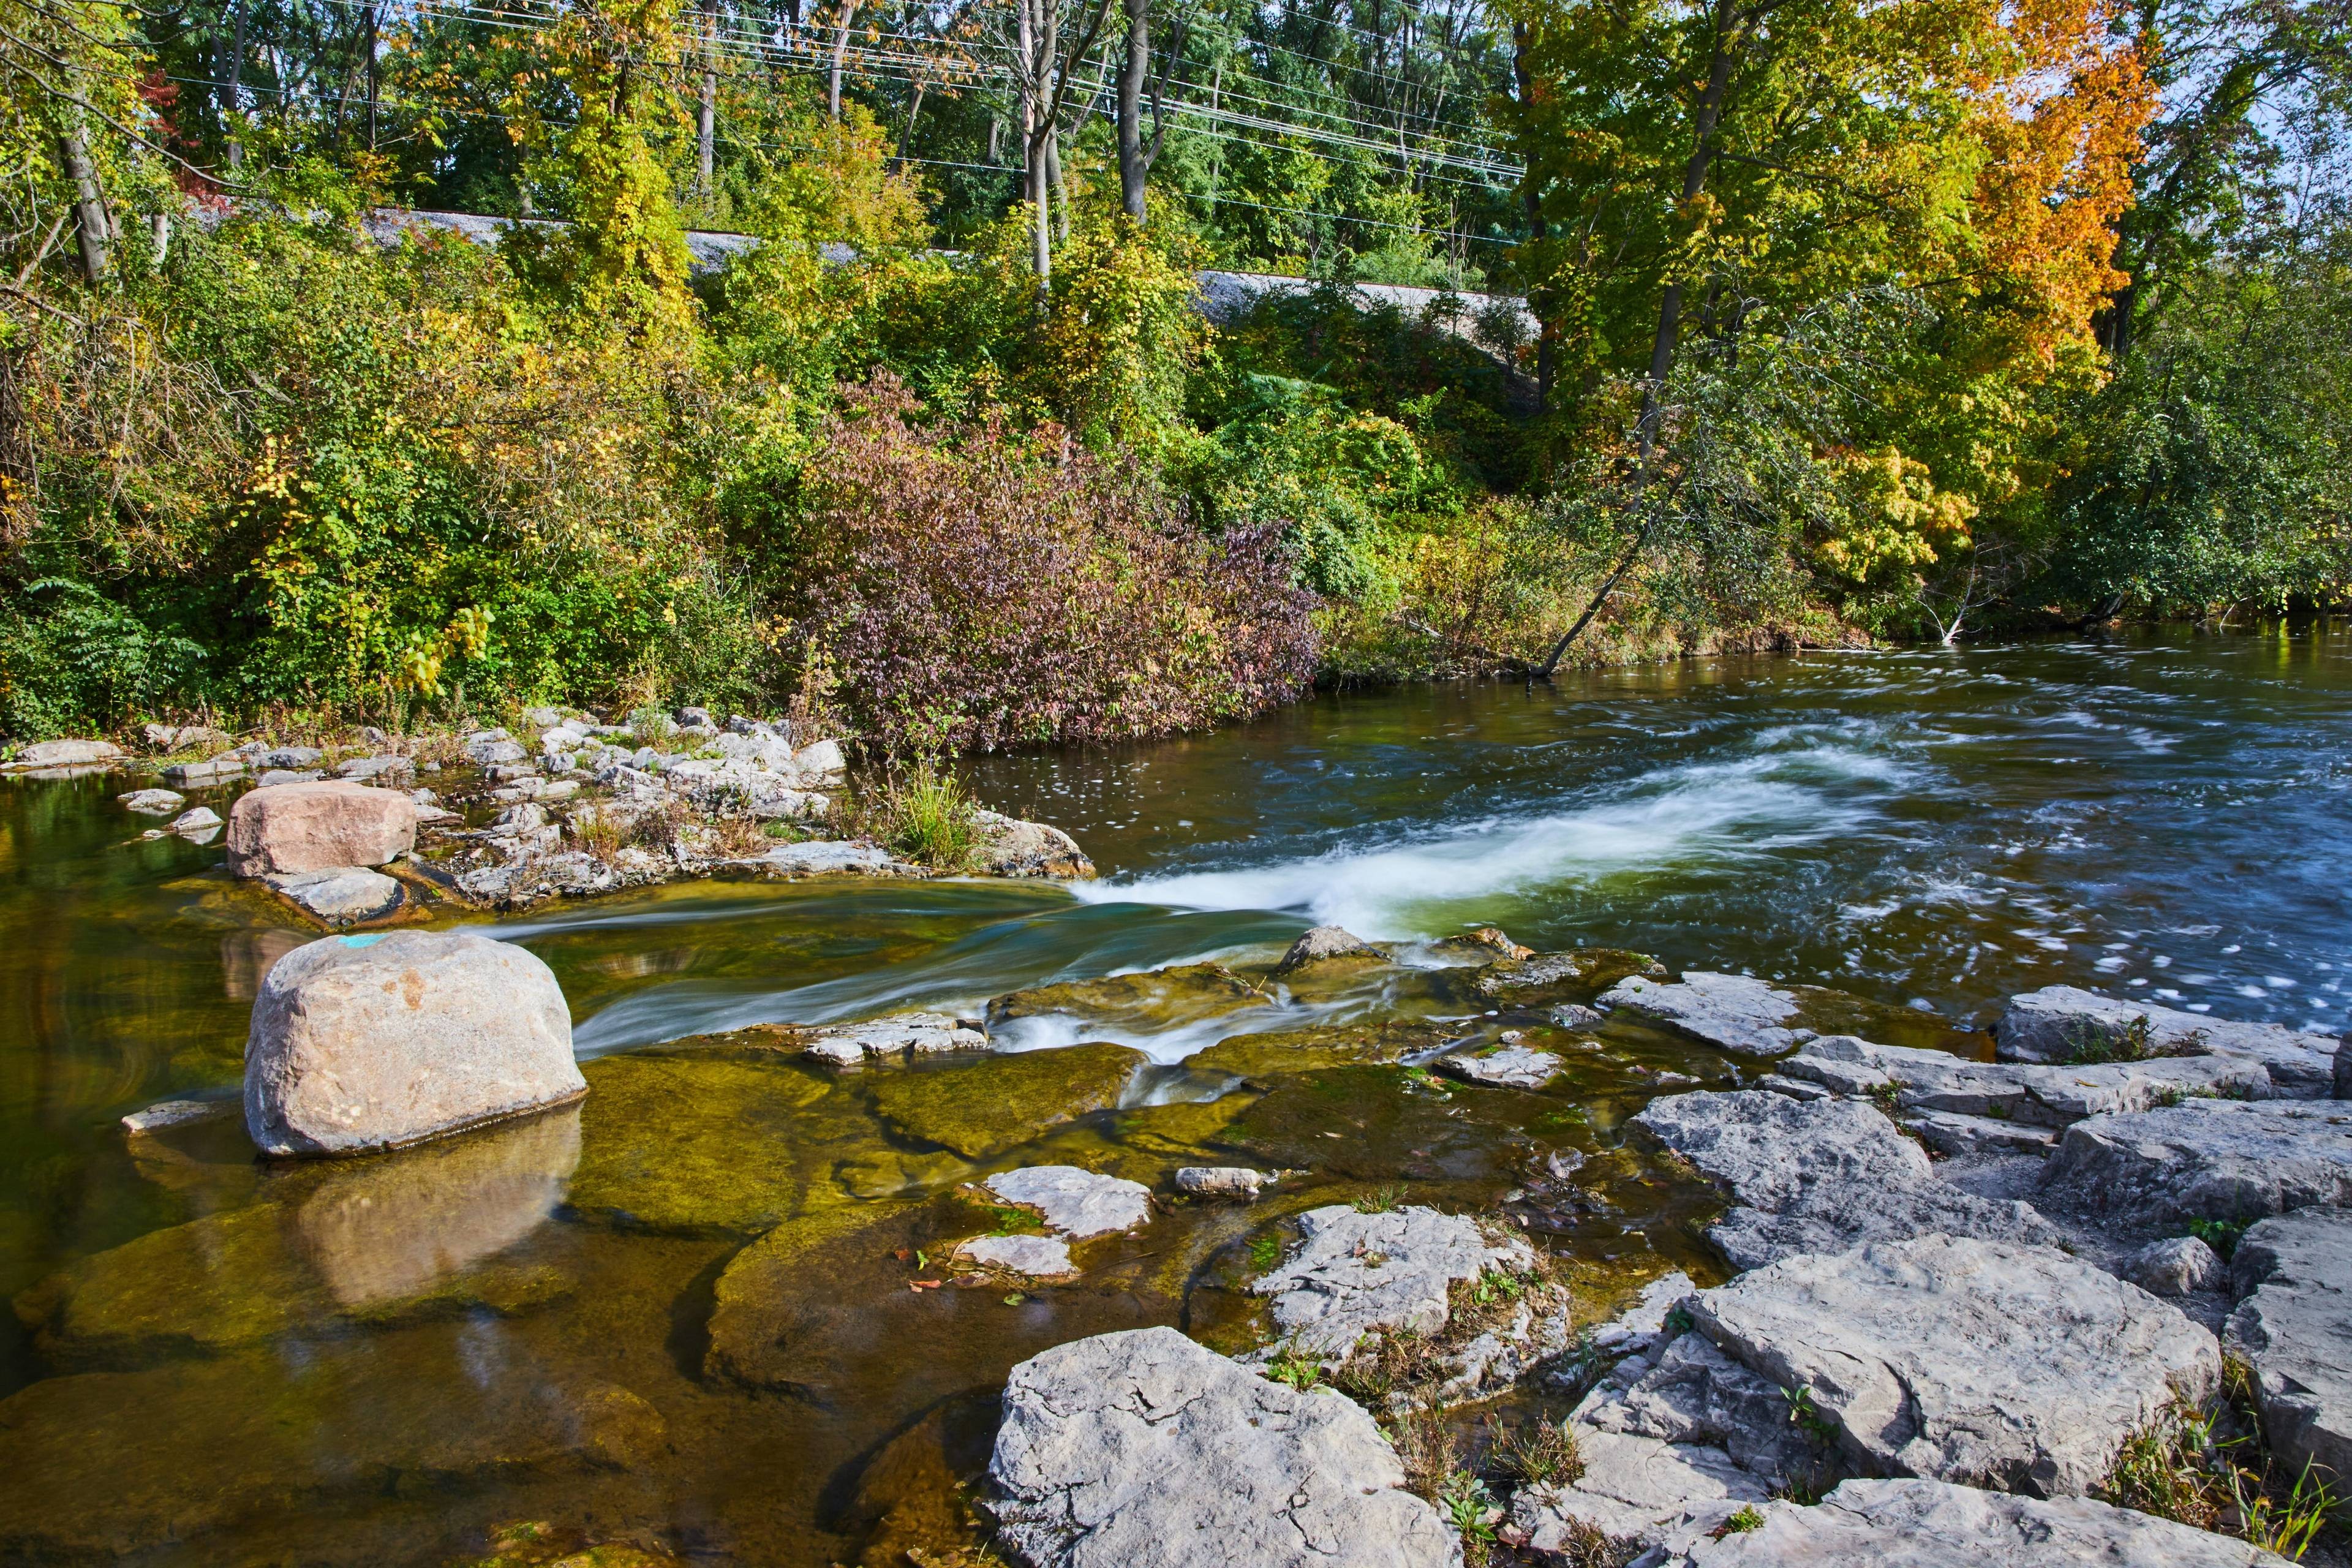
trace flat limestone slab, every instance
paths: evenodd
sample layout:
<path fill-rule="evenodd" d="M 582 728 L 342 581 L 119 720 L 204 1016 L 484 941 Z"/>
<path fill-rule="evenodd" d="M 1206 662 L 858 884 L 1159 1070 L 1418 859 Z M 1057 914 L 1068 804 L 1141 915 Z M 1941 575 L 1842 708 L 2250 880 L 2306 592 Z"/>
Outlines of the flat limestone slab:
<path fill-rule="evenodd" d="M 1536 1263 L 1532 1249 L 1515 1237 L 1491 1242 L 1474 1220 L 1417 1205 L 1370 1215 L 1337 1204 L 1301 1215 L 1302 1244 L 1281 1266 L 1250 1284 L 1252 1292 L 1272 1298 L 1272 1315 L 1279 1331 L 1314 1351 L 1344 1357 L 1367 1333 L 1400 1330 L 1433 1333 L 1450 1320 L 1449 1290 L 1454 1282 L 1476 1280 L 1490 1268 L 1523 1273 Z"/>
<path fill-rule="evenodd" d="M 1027 1167 L 990 1176 L 983 1184 L 1002 1201 L 1036 1211 L 1047 1228 L 1075 1241 L 1133 1229 L 1148 1222 L 1151 1208 L 1150 1189 L 1140 1184 L 1066 1165 Z"/>
<path fill-rule="evenodd" d="M 1841 1255 L 1791 1258 L 1694 1297 L 1690 1310 L 1697 1329 L 1726 1353 L 1780 1387 L 1803 1391 L 1855 1468 L 2045 1496 L 2078 1496 L 2105 1479 L 2125 1437 L 2176 1395 L 2200 1398 L 2219 1384 L 2221 1353 L 2212 1335 L 2168 1304 L 2056 1249 L 1932 1236 L 1874 1244 Z"/>
<path fill-rule="evenodd" d="M 1636 975 L 1622 980 L 1598 999 L 1605 1008 L 1623 1008 L 1647 1016 L 1737 1054 L 1758 1057 L 1776 1056 L 1811 1037 L 1811 1033 L 1788 1027 L 1799 1013 L 1796 996 L 1751 976 L 1686 971 L 1679 984 L 1669 984 Z"/>
<path fill-rule="evenodd" d="M 331 925 L 347 924 L 392 913 L 399 908 L 403 898 L 402 886 L 396 879 L 365 868 L 341 868 L 325 870 L 266 876 L 263 879 L 268 887 L 307 912 Z"/>
<path fill-rule="evenodd" d="M 1439 1058 L 1432 1065 L 1449 1076 L 1482 1085 L 1539 1089 L 1559 1074 L 1563 1059 L 1555 1054 L 1515 1043 L 1485 1054 L 1454 1053 Z"/>
<path fill-rule="evenodd" d="M 2042 1201 L 2097 1213 L 2170 1220 L 2206 1218 L 2248 1221 L 2310 1205 L 2352 1204 L 2352 1103 L 2278 1100 L 2251 1103 L 2189 1099 L 2178 1105 L 2131 1114 L 2092 1118 L 2070 1127 L 2042 1173 Z"/>
<path fill-rule="evenodd" d="M 960 1244 L 957 1255 L 985 1270 L 1038 1280 L 1068 1279 L 1078 1272 L 1070 1257 L 1068 1243 L 1061 1238 L 1024 1235 L 980 1237 Z"/>
<path fill-rule="evenodd" d="M 990 1469 L 1000 1543 L 1029 1568 L 1460 1568 L 1461 1540 L 1430 1504 L 1402 1489 L 1403 1470 L 1369 1412 L 1331 1390 L 1298 1391 L 1259 1376 L 1166 1327 L 1099 1335 L 1057 1346 L 1016 1366 L 1009 1376 Z"/>
<path fill-rule="evenodd" d="M 2339 1487 L 2352 1475 L 2352 1207 L 2308 1207 L 2254 1225 L 2240 1241 L 2232 1260 L 2236 1287 L 2242 1298 L 2225 1326 L 2224 1344 L 2252 1365 L 2264 1433 L 2289 1477 L 2300 1475 L 2306 1462 L 2332 1473 L 2332 1483 Z"/>
<path fill-rule="evenodd" d="M 1819 1037 L 1775 1066 L 1780 1074 L 1812 1081 L 1849 1097 L 1891 1092 L 1902 1109 L 2007 1120 L 2056 1129 L 2093 1115 L 2138 1111 L 2189 1095 L 2267 1100 L 2273 1090 L 2267 1068 L 2251 1058 L 2206 1055 L 2075 1066 L 1971 1061 L 1939 1051 L 1879 1045 L 1850 1036 Z"/>
<path fill-rule="evenodd" d="M 927 1012 L 907 1012 L 856 1023 L 822 1026 L 813 1030 L 806 1055 L 818 1063 L 834 1068 L 853 1068 L 870 1060 L 904 1056 L 924 1057 L 943 1052 L 986 1049 L 987 1038 L 980 1030 L 965 1027 L 949 1015 Z"/>
<path fill-rule="evenodd" d="M 2326 1098 L 2333 1092 L 2334 1058 L 2339 1043 L 2334 1037 L 2293 1030 L 2278 1025 L 2229 1020 L 2110 997 L 2074 987 L 2053 986 L 2012 997 L 1995 1030 L 1999 1055 L 2009 1061 L 2065 1063 L 2096 1048 L 2127 1042 L 2146 1020 L 2146 1045 L 2156 1054 L 2217 1054 L 2247 1058 L 2263 1063 L 2280 1095 L 2296 1098 Z"/>
<path fill-rule="evenodd" d="M 1778 1500 L 1761 1505 L 1759 1527 L 1714 1539 L 1715 1520 L 1702 1514 L 1677 1534 L 1655 1568 L 2287 1568 L 2286 1560 L 2246 1542 L 2087 1499 L 2033 1500 L 1918 1479 L 1845 1481 L 1812 1508 Z"/>
<path fill-rule="evenodd" d="M 1538 1552 L 1565 1556 L 1580 1543 L 1578 1525 L 1616 1538 L 1653 1542 L 1687 1515 L 1727 1516 L 1743 1505 L 1762 1504 L 1770 1495 L 1762 1479 L 1734 1463 L 1719 1449 L 1580 1426 L 1576 1433 L 1578 1453 L 1584 1464 L 1583 1473 L 1571 1484 L 1526 1487 L 1512 1500 L 1511 1521 L 1528 1536 L 1528 1546 Z"/>
<path fill-rule="evenodd" d="M 1864 1242 L 1937 1232 L 2029 1244 L 2054 1244 L 2058 1233 L 2032 1207 L 2021 1202 L 1987 1199 L 1960 1190 L 1935 1176 L 1925 1152 L 1874 1106 L 1853 1100 L 1802 1101 L 1769 1090 L 1694 1092 L 1654 1100 L 1631 1121 L 1729 1190 L 1740 1205 L 1710 1228 L 1707 1236 L 1736 1268 L 1748 1268 L 1804 1252 L 1839 1252 Z"/>

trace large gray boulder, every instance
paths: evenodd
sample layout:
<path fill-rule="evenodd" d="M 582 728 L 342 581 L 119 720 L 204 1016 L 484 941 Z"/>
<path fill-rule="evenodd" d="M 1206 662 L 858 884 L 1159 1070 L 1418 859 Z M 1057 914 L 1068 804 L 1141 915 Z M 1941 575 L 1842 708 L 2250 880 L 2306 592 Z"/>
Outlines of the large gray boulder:
<path fill-rule="evenodd" d="M 36 742 L 20 748 L 5 766 L 12 771 L 93 765 L 119 761 L 124 754 L 121 748 L 111 742 L 100 740 L 65 739 Z"/>
<path fill-rule="evenodd" d="M 1008 1380 L 989 1474 L 1000 1544 L 1030 1568 L 1459 1568 L 1461 1542 L 1431 1505 L 1402 1489 L 1404 1475 L 1394 1453 L 1365 1409 L 1330 1390 L 1303 1392 L 1266 1380 L 1163 1326 L 1103 1335 L 1062 1344 L 1014 1367 Z"/>
<path fill-rule="evenodd" d="M 2198 1217 L 2247 1221 L 2314 1205 L 2352 1203 L 2352 1110 L 2335 1101 L 2273 1100 L 2252 1103 L 2191 1098 L 2177 1105 L 2130 1114 L 2092 1118 L 2070 1127 L 2042 1173 L 2040 1202 L 2125 1219 L 2178 1221 Z"/>
<path fill-rule="evenodd" d="M 2290 1479 L 2313 1464 L 2338 1488 L 2352 1475 L 2352 1207 L 2308 1207 L 2256 1224 L 2242 1237 L 2232 1258 L 2236 1287 L 2242 1298 L 2224 1330 L 2224 1343 L 2254 1369 L 2256 1399 L 2267 1440 Z"/>
<path fill-rule="evenodd" d="M 1801 1253 L 1842 1251 L 1864 1242 L 1936 1232 L 2030 1244 L 2054 1244 L 2058 1233 L 2030 1205 L 1966 1193 L 1934 1175 L 1925 1152 L 1873 1106 L 1852 1100 L 1801 1101 L 1769 1090 L 1701 1091 L 1654 1100 L 1631 1121 L 1727 1189 L 1739 1205 L 1709 1228 L 1708 1237 L 1736 1268 L 1748 1268 Z"/>
<path fill-rule="evenodd" d="M 2125 1438 L 2176 1397 L 2200 1399 L 2218 1386 L 2221 1366 L 2215 1337 L 2166 1302 L 2058 1250 L 1927 1235 L 1909 1241 L 1878 1242 L 1843 1254 L 1788 1258 L 1694 1297 L 1688 1308 L 1697 1330 L 1731 1358 L 1806 1403 L 1801 1415 L 1833 1437 L 1851 1469 L 1885 1475 L 1911 1475 L 2039 1496 L 2078 1496 L 2105 1479 Z"/>
<path fill-rule="evenodd" d="M 1475 1220 L 1416 1205 L 1374 1214 L 1341 1205 L 1315 1209 L 1299 1216 L 1303 1243 L 1278 1268 L 1251 1283 L 1252 1292 L 1272 1298 L 1271 1312 L 1277 1330 L 1310 1350 L 1344 1358 L 1366 1334 L 1386 1331 L 1438 1331 L 1450 1320 L 1449 1292 L 1454 1283 L 1477 1280 L 1490 1269 L 1523 1274 L 1537 1263 L 1532 1248 L 1515 1236 L 1491 1241 Z"/>
<path fill-rule="evenodd" d="M 2247 1542 L 2081 1497 L 2043 1500 L 1990 1492 L 1920 1479 L 1847 1480 L 1813 1507 L 1779 1500 L 1761 1505 L 1754 1529 L 1722 1531 L 1713 1513 L 1692 1520 L 1659 1556 L 1643 1559 L 1645 1568 L 2288 1568 L 2286 1560 Z"/>
<path fill-rule="evenodd" d="M 1603 1008 L 1622 1008 L 1648 1016 L 1737 1054 L 1759 1057 L 1775 1056 L 1811 1037 L 1813 1032 L 1787 1026 L 1799 1015 L 1796 996 L 1751 976 L 1687 971 L 1677 984 L 1634 975 L 1618 983 L 1598 999 Z"/>
<path fill-rule="evenodd" d="M 1849 1036 L 1818 1037 L 1774 1066 L 1780 1074 L 1817 1083 L 1845 1096 L 1888 1094 L 1906 1110 L 2002 1119 L 2054 1129 L 2093 1115 L 2139 1111 L 2189 1095 L 2269 1099 L 2273 1089 L 2264 1065 L 2250 1058 L 2204 1055 L 2077 1066 L 1974 1061 L 1935 1050 L 1884 1046 Z"/>
<path fill-rule="evenodd" d="M 544 963 L 524 949 L 465 932 L 404 931 L 387 935 L 331 938 L 294 949 L 272 967 L 256 1000 L 246 1053 L 244 1098 L 247 1131 L 264 1153 L 280 1156 L 341 1154 L 395 1147 L 580 1098 L 587 1087 L 572 1054 L 570 1016 L 559 984 Z"/>
<path fill-rule="evenodd" d="M 2277 1092 L 2292 1098 L 2323 1098 L 2332 1094 L 2336 1039 L 2271 1024 L 2234 1021 L 2110 997 L 2071 986 L 2053 986 L 2012 997 L 1995 1028 L 1998 1054 L 2005 1060 L 2064 1064 L 2116 1049 L 2145 1048 L 2155 1055 L 2223 1055 L 2263 1062 Z"/>
<path fill-rule="evenodd" d="M 233 876 L 250 878 L 386 864 L 415 847 L 417 804 L 402 792 L 319 780 L 251 791 L 239 797 L 230 811 L 226 862 Z"/>

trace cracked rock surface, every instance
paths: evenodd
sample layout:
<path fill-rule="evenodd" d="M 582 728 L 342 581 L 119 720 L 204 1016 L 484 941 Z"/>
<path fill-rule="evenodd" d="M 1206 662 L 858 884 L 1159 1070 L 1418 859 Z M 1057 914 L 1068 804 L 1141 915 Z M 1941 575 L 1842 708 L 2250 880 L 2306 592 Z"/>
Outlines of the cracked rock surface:
<path fill-rule="evenodd" d="M 1787 1026 L 1798 1015 L 1796 997 L 1751 976 L 1688 971 L 1677 984 L 1635 976 L 1621 981 L 1599 999 L 1604 1007 L 1622 1007 L 1658 1020 L 1729 1051 L 1748 1056 L 1776 1056 L 1811 1037 L 1811 1032 Z"/>
<path fill-rule="evenodd" d="M 2300 1475 L 2306 1462 L 2323 1468 L 2339 1479 L 2352 1475 L 2352 1207 L 2309 1207 L 2254 1225 L 2241 1240 L 2232 1259 L 2236 1288 L 2242 1297 L 2224 1329 L 2225 1343 L 2252 1366 L 2264 1434 L 2289 1476 Z"/>
<path fill-rule="evenodd" d="M 2261 1062 L 2280 1095 L 2300 1098 L 2325 1098 L 2332 1093 L 2336 1039 L 2271 1024 L 2229 1020 L 2105 996 L 2075 987 L 2052 986 L 2011 998 L 1995 1030 L 2000 1056 L 2012 1061 L 2065 1063 L 2092 1048 L 2126 1044 L 2146 1020 L 2146 1046 L 2159 1058 L 2169 1055 L 2221 1055 Z"/>
<path fill-rule="evenodd" d="M 2070 1127 L 2042 1174 L 2040 1200 L 2092 1213 L 2177 1221 L 2199 1217 L 2246 1221 L 2315 1205 L 2352 1205 L 2352 1106 L 2341 1101 L 2272 1100 L 2254 1102 L 2191 1099 L 2171 1107 L 2086 1120 Z"/>
<path fill-rule="evenodd" d="M 989 1177 L 984 1185 L 1002 1201 L 1035 1211 L 1048 1228 L 1075 1241 L 1132 1229 L 1147 1222 L 1150 1215 L 1150 1192 L 1144 1184 L 1066 1165 L 1024 1167 Z"/>
<path fill-rule="evenodd" d="M 1403 1490 L 1403 1469 L 1369 1413 L 1330 1390 L 1301 1392 L 1265 1379 L 1162 1326 L 1071 1341 L 1023 1363 L 1010 1373 L 989 1473 L 1001 1544 L 1026 1568 L 1459 1568 L 1461 1542 L 1431 1505 Z"/>
<path fill-rule="evenodd" d="M 1474 1220 L 1417 1205 L 1370 1215 L 1347 1205 L 1329 1205 L 1300 1215 L 1304 1242 L 1281 1266 L 1251 1284 L 1253 1292 L 1272 1298 L 1272 1315 L 1279 1331 L 1314 1351 L 1344 1357 L 1365 1334 L 1381 1331 L 1437 1331 L 1449 1321 L 1449 1289 L 1457 1281 L 1474 1281 L 1492 1268 L 1523 1273 L 1537 1263 L 1532 1247 L 1515 1237 L 1491 1242 Z"/>

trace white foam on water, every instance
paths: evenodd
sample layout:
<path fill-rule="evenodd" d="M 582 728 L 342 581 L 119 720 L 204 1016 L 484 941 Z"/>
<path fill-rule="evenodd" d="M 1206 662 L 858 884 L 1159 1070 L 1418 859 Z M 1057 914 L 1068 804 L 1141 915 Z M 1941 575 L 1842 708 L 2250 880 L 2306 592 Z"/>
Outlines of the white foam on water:
<path fill-rule="evenodd" d="M 1620 785 L 1613 797 L 1563 812 L 1451 823 L 1384 845 L 1261 864 L 1073 886 L 1075 897 L 1090 902 L 1135 901 L 1192 909 L 1288 910 L 1375 939 L 1406 939 L 1450 929 L 1458 917 L 1491 901 L 1663 867 L 1745 860 L 1853 831 L 1873 810 L 1851 797 L 1853 784 L 1887 780 L 1886 760 L 1837 747 L 1817 747 L 1736 762 L 1677 767 Z"/>

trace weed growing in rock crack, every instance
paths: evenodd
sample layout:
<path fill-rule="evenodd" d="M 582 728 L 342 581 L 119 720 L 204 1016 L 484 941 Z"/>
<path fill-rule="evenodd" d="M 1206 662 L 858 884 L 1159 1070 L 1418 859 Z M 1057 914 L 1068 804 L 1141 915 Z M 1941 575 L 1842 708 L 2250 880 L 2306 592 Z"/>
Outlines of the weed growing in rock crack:
<path fill-rule="evenodd" d="M 1665 1314 L 1663 1320 L 1663 1328 L 1668 1335 L 1678 1335 L 1691 1331 L 1694 1326 L 1694 1321 L 1686 1307 L 1678 1304 Z"/>
<path fill-rule="evenodd" d="M 2146 1015 L 2138 1015 L 2125 1024 L 2118 1034 L 2109 1034 L 2093 1026 L 2079 1024 L 2070 1026 L 2064 1037 L 2070 1047 L 2069 1062 L 2073 1065 L 2095 1065 L 2104 1063 L 2143 1061 L 2157 1054 L 2152 1046 L 2151 1022 Z"/>
<path fill-rule="evenodd" d="M 1567 1568 L 1626 1568 L 1648 1549 L 1639 1537 L 1614 1537 L 1585 1520 L 1567 1517 L 1561 1541 L 1553 1556 Z"/>
<path fill-rule="evenodd" d="M 1004 1236 L 1039 1228 L 1035 1215 L 1024 1209 L 999 1205 L 990 1205 L 988 1211 L 992 1218 L 991 1235 Z"/>
<path fill-rule="evenodd" d="M 1404 1191 L 1401 1184 L 1388 1184 L 1360 1195 L 1354 1202 L 1356 1211 L 1362 1214 L 1381 1214 L 1394 1212 L 1402 1206 Z"/>
<path fill-rule="evenodd" d="M 1709 1533 L 1711 1539 L 1720 1541 L 1733 1534 L 1748 1532 L 1760 1528 L 1766 1522 L 1763 1515 L 1753 1504 L 1746 1504 L 1729 1516 Z"/>
<path fill-rule="evenodd" d="M 1265 1374 L 1270 1380 L 1304 1391 L 1317 1386 L 1322 1380 L 1322 1371 L 1318 1357 L 1294 1342 L 1288 1342 L 1278 1347 L 1266 1363 Z"/>
<path fill-rule="evenodd" d="M 713 820 L 709 825 L 711 846 L 717 853 L 729 858 L 745 858 L 763 853 L 771 847 L 771 842 L 759 821 L 739 816 L 725 816 Z"/>
<path fill-rule="evenodd" d="M 892 772 L 878 786 L 866 788 L 857 798 L 856 815 L 859 828 L 903 857 L 938 869 L 955 871 L 968 868 L 980 841 L 974 805 L 956 777 L 925 757 L 904 770 Z"/>
<path fill-rule="evenodd" d="M 1814 1403 L 1809 1385 L 1792 1389 L 1783 1387 L 1781 1391 L 1790 1406 L 1791 1422 L 1815 1440 L 1826 1443 L 1835 1439 L 1839 1432 L 1837 1424 L 1822 1412 Z"/>
<path fill-rule="evenodd" d="M 600 862 L 609 863 L 628 840 L 627 826 L 609 805 L 595 805 L 574 812 L 569 822 L 570 831 L 581 848 Z"/>
<path fill-rule="evenodd" d="M 1445 1419 L 1443 1406 L 1433 1405 L 1392 1413 L 1383 1424 L 1405 1476 L 1407 1489 L 1428 1500 L 1436 1503 L 1447 1478 L 1464 1468 L 1459 1436 Z"/>
<path fill-rule="evenodd" d="M 1255 1237 L 1248 1245 L 1248 1254 L 1253 1268 L 1261 1270 L 1269 1270 L 1279 1265 L 1284 1248 L 1282 1237 L 1275 1233 Z"/>
<path fill-rule="evenodd" d="M 2222 1391 L 2216 1399 L 2202 1403 L 2177 1396 L 2150 1420 L 2126 1436 L 2106 1478 L 2092 1493 L 2100 1499 L 2198 1528 L 2234 1535 L 2284 1557 L 2301 1559 L 2339 1503 L 2326 1479 L 2309 1463 L 2289 1483 L 2275 1469 L 2254 1407 L 2251 1369 L 2234 1357 L 2225 1362 Z"/>
<path fill-rule="evenodd" d="M 2187 1222 L 2189 1234 L 2202 1241 L 2224 1260 L 2232 1258 L 2236 1246 L 2247 1228 L 2243 1223 L 2219 1219 L 2193 1218 Z"/>
<path fill-rule="evenodd" d="M 1489 1435 L 1488 1463 L 1495 1472 L 1507 1479 L 1529 1485 L 1568 1485 L 1580 1478 L 1586 1468 L 1573 1432 L 1565 1421 L 1552 1421 L 1538 1417 L 1507 1426 L 1490 1416 L 1487 1424 Z"/>
<path fill-rule="evenodd" d="M 1494 1522 L 1489 1517 L 1496 1504 L 1483 1480 L 1466 1469 L 1451 1470 L 1441 1482 L 1436 1501 L 1451 1525 L 1465 1537 L 1465 1543 L 1490 1542 L 1495 1538 Z"/>
<path fill-rule="evenodd" d="M 1868 1091 L 1869 1098 L 1890 1119 L 1896 1117 L 1902 1109 L 1901 1095 L 1905 1087 L 1899 1080 L 1891 1080 L 1874 1087 Z"/>
<path fill-rule="evenodd" d="M 1388 1405 L 1397 1394 L 1433 1385 L 1444 1369 L 1441 1345 L 1434 1337 L 1408 1330 L 1370 1335 L 1358 1345 L 1332 1376 L 1333 1386 L 1376 1411 Z"/>
<path fill-rule="evenodd" d="M 2178 1085 L 2168 1085 L 2159 1089 L 2151 1096 L 2150 1109 L 2168 1109 L 2182 1104 L 2187 1093 Z"/>

